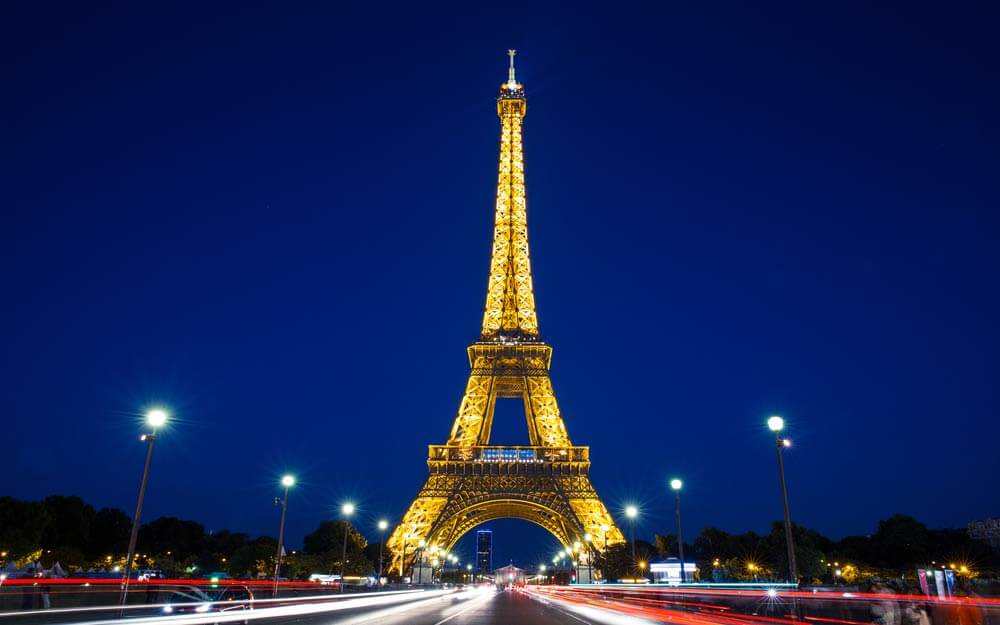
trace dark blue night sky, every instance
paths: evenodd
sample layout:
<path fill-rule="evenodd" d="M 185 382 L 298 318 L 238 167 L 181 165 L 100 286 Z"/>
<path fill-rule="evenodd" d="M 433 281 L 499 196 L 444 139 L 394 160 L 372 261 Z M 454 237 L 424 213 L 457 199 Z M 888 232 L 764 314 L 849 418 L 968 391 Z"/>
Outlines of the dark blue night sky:
<path fill-rule="evenodd" d="M 555 348 L 552 376 L 573 442 L 592 446 L 594 484 L 616 514 L 628 500 L 642 504 L 641 537 L 674 530 L 666 478 L 684 477 L 686 536 L 705 526 L 763 531 L 782 514 L 772 445 L 763 420 L 772 412 L 786 416 L 795 446 L 787 456 L 793 518 L 832 536 L 873 531 L 878 518 L 904 511 L 934 526 L 963 526 L 972 519 L 998 515 L 1000 334 L 1000 79 L 996 5 L 793 3 L 754 9 L 735 4 L 574 7 L 284 4 L 250 7 L 217 3 L 108 5 L 23 3 L 4 7 L 2 117 L 2 405 L 4 476 L 0 493 L 31 499 L 63 493 L 132 511 L 142 464 L 138 412 L 159 401 L 177 415 L 157 446 L 146 515 L 195 518 L 210 528 L 276 534 L 276 478 L 286 470 L 301 476 L 288 510 L 293 545 L 350 497 L 369 536 L 377 516 L 398 519 L 426 476 L 426 445 L 446 440 L 469 371 L 464 347 L 478 336 L 488 268 L 499 127 L 493 102 L 512 46 L 528 99 L 525 139 L 530 237 L 541 332 Z M 497 563 L 550 557 L 556 542 L 532 525 L 497 522 Z M 527 442 L 519 404 L 499 407 L 494 443 Z"/>

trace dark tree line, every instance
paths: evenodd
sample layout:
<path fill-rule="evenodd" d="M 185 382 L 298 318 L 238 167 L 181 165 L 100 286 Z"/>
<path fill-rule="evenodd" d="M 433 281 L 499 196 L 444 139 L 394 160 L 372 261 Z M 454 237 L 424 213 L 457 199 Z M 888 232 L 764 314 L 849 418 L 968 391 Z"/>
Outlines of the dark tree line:
<path fill-rule="evenodd" d="M 64 566 L 87 568 L 121 565 L 126 555 L 131 523 L 129 515 L 119 509 L 109 508 L 96 509 L 78 497 L 51 496 L 42 501 L 24 501 L 9 497 L 0 497 L 0 550 L 8 554 L 0 560 L 38 560 L 48 567 L 58 561 Z M 202 523 L 171 517 L 162 517 L 141 525 L 138 536 L 136 566 L 158 568 L 170 575 L 195 577 L 221 571 L 235 577 L 251 577 L 272 575 L 278 542 L 271 536 L 251 537 L 247 534 L 225 530 L 207 533 Z M 303 552 L 286 550 L 281 575 L 292 578 L 304 578 L 313 573 L 341 573 L 344 533 L 348 525 L 342 521 L 323 521 L 316 530 L 305 536 Z M 351 526 L 347 534 L 347 575 L 365 575 L 377 571 L 378 543 L 371 545 Z M 386 568 L 391 554 L 383 553 Z"/>
<path fill-rule="evenodd" d="M 835 563 L 851 564 L 856 570 L 911 573 L 917 566 L 938 563 L 962 563 L 979 570 L 1000 570 L 1000 557 L 984 543 L 970 539 L 963 529 L 930 529 L 910 516 L 896 515 L 880 521 L 873 535 L 847 537 L 836 542 L 809 528 L 793 526 L 799 576 L 804 580 L 831 581 Z M 0 550 L 9 554 L 1 560 L 17 560 L 31 557 L 48 566 L 59 560 L 64 566 L 88 568 L 121 564 L 126 552 L 131 520 L 125 512 L 112 508 L 96 509 L 78 497 L 53 496 L 40 501 L 23 501 L 10 497 L 0 497 Z M 277 547 L 276 538 L 228 531 L 207 532 L 201 523 L 164 516 L 140 526 L 137 565 L 159 568 L 170 574 L 198 576 L 221 571 L 237 578 L 272 574 Z M 733 534 L 711 527 L 703 529 L 691 543 L 685 542 L 685 560 L 696 561 L 702 579 L 784 579 L 788 572 L 783 523 L 775 522 L 767 535 L 750 532 Z M 338 573 L 346 569 L 347 575 L 367 575 L 378 571 L 378 543 L 369 544 L 357 530 L 340 520 L 325 521 L 304 538 L 302 552 L 288 552 L 283 560 L 282 576 L 301 579 L 313 573 Z M 639 564 L 679 555 L 675 534 L 656 534 L 653 543 L 637 540 L 635 561 L 629 544 L 616 545 L 595 559 L 595 566 L 612 580 L 649 573 Z M 383 570 L 387 573 L 391 555 L 383 549 Z M 347 563 L 341 559 L 347 530 Z"/>
<path fill-rule="evenodd" d="M 834 571 L 841 570 L 843 579 L 861 572 L 869 574 L 914 574 L 916 568 L 935 562 L 939 565 L 962 564 L 979 571 L 1000 569 L 1000 556 L 985 543 L 971 539 L 963 529 L 930 529 L 912 517 L 898 514 L 880 521 L 875 533 L 865 536 L 851 536 L 835 541 L 809 528 L 793 525 L 796 559 L 800 580 L 825 582 L 834 581 Z M 750 532 L 733 534 L 711 527 L 703 529 L 691 544 L 685 541 L 685 560 L 696 562 L 703 580 L 786 579 L 788 568 L 784 524 L 776 521 L 767 535 Z M 676 534 L 656 534 L 654 543 L 636 540 L 636 561 L 631 558 L 631 544 L 615 545 L 596 564 L 612 579 L 642 575 L 641 562 L 678 556 Z"/>

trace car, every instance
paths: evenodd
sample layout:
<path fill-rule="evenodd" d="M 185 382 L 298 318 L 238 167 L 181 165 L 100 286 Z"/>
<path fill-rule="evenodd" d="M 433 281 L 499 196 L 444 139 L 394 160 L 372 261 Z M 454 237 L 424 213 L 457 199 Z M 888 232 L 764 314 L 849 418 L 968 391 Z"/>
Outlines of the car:
<path fill-rule="evenodd" d="M 178 614 L 227 613 L 235 611 L 253 610 L 254 597 L 252 589 L 245 585 L 227 585 L 223 587 L 207 589 L 195 586 L 183 586 L 164 589 L 161 593 L 159 603 L 163 604 L 161 610 L 163 614 Z"/>

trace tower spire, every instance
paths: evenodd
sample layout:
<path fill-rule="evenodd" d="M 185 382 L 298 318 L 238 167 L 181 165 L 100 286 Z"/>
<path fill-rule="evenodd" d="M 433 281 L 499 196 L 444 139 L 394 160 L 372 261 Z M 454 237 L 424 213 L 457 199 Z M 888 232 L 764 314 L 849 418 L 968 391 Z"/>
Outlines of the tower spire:
<path fill-rule="evenodd" d="M 537 339 L 539 333 L 534 301 L 528 242 L 522 136 L 522 121 L 526 113 L 526 104 L 523 85 L 515 83 L 514 62 L 515 50 L 509 49 L 509 81 L 501 86 L 496 108 L 501 122 L 499 161 L 495 208 L 494 235 L 485 309 L 481 334 L 481 340 L 493 340 L 504 336 Z"/>

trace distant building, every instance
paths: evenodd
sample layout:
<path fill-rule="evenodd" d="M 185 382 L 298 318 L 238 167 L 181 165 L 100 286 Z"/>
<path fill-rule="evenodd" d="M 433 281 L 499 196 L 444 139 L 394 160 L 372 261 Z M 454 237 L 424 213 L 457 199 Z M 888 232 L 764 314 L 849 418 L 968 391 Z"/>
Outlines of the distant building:
<path fill-rule="evenodd" d="M 970 538 L 988 543 L 994 550 L 1000 551 L 1000 518 L 990 518 L 988 519 L 969 522 L 967 531 Z"/>
<path fill-rule="evenodd" d="M 679 559 L 675 558 L 668 558 L 667 560 L 650 563 L 650 571 L 652 575 L 654 583 L 680 584 L 681 580 L 681 563 Z M 684 561 L 684 582 L 694 582 L 698 569 L 695 562 Z"/>
<path fill-rule="evenodd" d="M 523 586 L 525 583 L 525 574 L 524 570 L 514 566 L 512 564 L 507 566 L 496 569 L 494 573 L 495 584 L 499 587 L 512 586 Z"/>
<path fill-rule="evenodd" d="M 493 571 L 492 559 L 493 539 L 493 534 L 491 530 L 479 530 L 477 533 L 477 550 L 476 571 L 479 573 L 489 573 Z"/>

